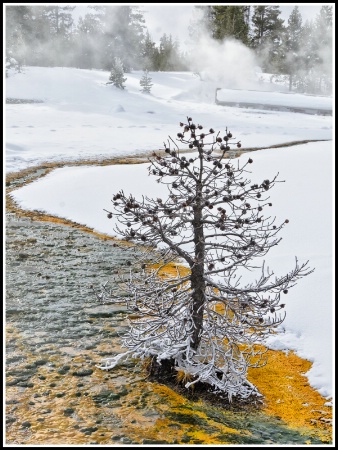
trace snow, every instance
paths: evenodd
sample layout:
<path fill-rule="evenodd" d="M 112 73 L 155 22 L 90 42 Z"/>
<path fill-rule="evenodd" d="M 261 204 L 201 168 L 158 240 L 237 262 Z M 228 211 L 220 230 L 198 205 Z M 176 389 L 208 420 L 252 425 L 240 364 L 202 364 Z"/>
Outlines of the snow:
<path fill-rule="evenodd" d="M 47 161 L 63 161 L 143 154 L 163 148 L 163 142 L 180 131 L 178 124 L 190 114 L 196 123 L 224 131 L 227 126 L 243 147 L 262 147 L 296 141 L 321 140 L 287 147 L 257 151 L 249 155 L 254 160 L 249 177 L 254 182 L 273 177 L 279 171 L 279 179 L 286 182 L 277 184 L 271 192 L 271 215 L 276 216 L 278 224 L 287 218 L 290 222 L 283 230 L 281 243 L 272 249 L 265 259 L 276 275 L 283 275 L 293 268 L 296 255 L 301 263 L 307 261 L 314 272 L 303 279 L 283 297 L 287 314 L 278 334 L 268 339 L 270 348 L 293 352 L 314 363 L 306 376 L 313 387 L 329 400 L 333 394 L 333 319 L 334 315 L 332 266 L 333 218 L 333 174 L 332 117 L 287 112 L 251 110 L 215 105 L 215 84 L 201 80 L 189 72 L 150 72 L 153 85 L 150 94 L 142 94 L 139 82 L 144 72 L 127 73 L 126 90 L 122 91 L 106 84 L 110 72 L 64 68 L 49 68 L 27 67 L 24 74 L 11 75 L 6 81 L 6 98 L 41 100 L 45 103 L 6 104 L 6 172 L 12 172 Z M 166 198 L 166 188 L 148 175 L 147 164 L 134 165 L 66 167 L 54 170 L 46 176 L 22 188 L 13 191 L 12 195 L 22 208 L 38 210 L 75 221 L 111 236 L 113 220 L 108 220 L 104 209 L 110 209 L 112 195 L 121 189 L 138 197 L 145 195 Z M 320 97 L 307 96 L 307 106 L 315 108 L 324 100 Z M 268 101 L 275 93 L 261 91 L 259 99 Z M 236 99 L 247 97 L 245 91 L 235 90 Z M 248 154 L 244 154 L 239 161 L 247 161 Z M 290 94 L 296 103 L 299 96 Z"/>
<path fill-rule="evenodd" d="M 219 101 L 252 103 L 268 105 L 277 105 L 281 107 L 291 107 L 315 109 L 321 109 L 332 113 L 332 97 L 326 96 L 316 96 L 296 93 L 284 92 L 267 92 L 256 90 L 242 90 L 238 91 L 234 89 L 220 89 L 217 93 L 217 98 Z"/>
<path fill-rule="evenodd" d="M 111 72 L 65 68 L 50 68 L 26 67 L 25 73 L 12 75 L 6 81 L 6 98 L 37 99 L 45 103 L 6 105 L 6 172 L 13 171 L 48 161 L 87 159 L 141 154 L 161 147 L 169 134 L 176 133 L 176 124 L 191 114 L 195 121 L 222 130 L 227 126 L 246 147 L 264 147 L 276 144 L 307 139 L 332 139 L 332 118 L 314 115 L 292 114 L 275 111 L 258 111 L 215 105 L 215 89 L 220 87 L 219 83 L 202 81 L 190 72 L 149 72 L 153 85 L 150 94 L 141 93 L 140 81 L 143 71 L 126 74 L 126 90 L 120 90 L 111 85 L 105 85 Z M 262 92 L 262 98 L 271 96 L 271 92 Z"/>

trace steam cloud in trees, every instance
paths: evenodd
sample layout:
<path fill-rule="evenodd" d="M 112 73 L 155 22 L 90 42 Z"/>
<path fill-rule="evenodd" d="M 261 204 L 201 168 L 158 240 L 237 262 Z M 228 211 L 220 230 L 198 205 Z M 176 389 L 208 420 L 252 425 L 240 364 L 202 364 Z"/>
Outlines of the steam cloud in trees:
<path fill-rule="evenodd" d="M 186 49 L 169 33 L 164 33 L 157 44 L 153 41 L 142 12 L 137 6 L 121 5 L 90 5 L 76 23 L 74 19 L 74 5 L 6 5 L 6 68 L 19 68 L 25 65 L 75 67 L 79 68 L 111 70 L 114 58 L 120 58 L 125 72 L 136 70 L 161 71 L 192 71 L 199 74 L 202 80 L 218 83 L 218 87 L 241 88 L 252 88 L 258 66 L 266 73 L 281 75 L 290 80 L 290 90 L 318 94 L 331 94 L 332 88 L 332 6 L 323 5 L 314 20 L 303 23 L 296 5 L 287 22 L 281 19 L 279 6 L 253 6 L 220 5 L 196 6 L 196 15 L 187 26 L 191 34 Z M 291 37 L 298 40 L 291 45 Z"/>

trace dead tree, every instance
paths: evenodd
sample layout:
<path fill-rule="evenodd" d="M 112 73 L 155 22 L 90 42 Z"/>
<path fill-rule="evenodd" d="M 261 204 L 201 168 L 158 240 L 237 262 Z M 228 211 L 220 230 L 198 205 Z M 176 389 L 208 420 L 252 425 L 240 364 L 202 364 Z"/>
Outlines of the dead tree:
<path fill-rule="evenodd" d="M 288 222 L 287 218 L 280 224 L 267 212 L 271 206 L 269 192 L 278 181 L 278 175 L 254 185 L 247 177 L 253 160 L 250 156 L 244 164 L 226 157 L 231 145 L 241 146 L 226 128 L 224 135 L 211 129 L 205 133 L 202 126 L 194 124 L 189 116 L 186 123 L 180 123 L 181 128 L 176 141 L 169 137 L 163 151 L 155 152 L 150 159 L 149 174 L 157 178 L 157 182 L 166 184 L 168 191 L 167 199 L 142 197 L 138 199 L 121 191 L 113 196 L 113 211 L 106 210 L 108 218 L 117 217 L 115 231 L 129 241 L 143 244 L 137 247 L 141 255 L 131 263 L 130 277 L 124 281 L 129 295 L 120 297 L 105 286 L 97 295 L 102 302 L 126 302 L 129 309 L 138 318 L 130 319 L 130 328 L 122 340 L 127 352 L 108 359 L 99 367 L 110 370 L 122 359 L 131 356 L 137 358 L 151 357 L 162 367 L 184 371 L 190 379 L 186 387 L 198 382 L 207 383 L 219 392 L 227 393 L 230 401 L 233 395 L 243 399 L 259 392 L 247 379 L 248 367 L 260 367 L 266 363 L 264 341 L 283 321 L 285 314 L 281 297 L 301 278 L 311 273 L 307 263 L 299 264 L 296 257 L 295 266 L 286 275 L 277 277 L 264 266 L 263 256 L 282 240 L 276 236 Z M 159 273 L 165 265 L 174 261 L 182 261 L 186 269 L 178 264 L 176 276 L 165 277 Z M 243 283 L 238 275 L 241 270 L 253 270 L 259 267 L 259 276 L 255 282 Z M 175 142 L 186 145 L 191 153 L 184 153 Z"/>

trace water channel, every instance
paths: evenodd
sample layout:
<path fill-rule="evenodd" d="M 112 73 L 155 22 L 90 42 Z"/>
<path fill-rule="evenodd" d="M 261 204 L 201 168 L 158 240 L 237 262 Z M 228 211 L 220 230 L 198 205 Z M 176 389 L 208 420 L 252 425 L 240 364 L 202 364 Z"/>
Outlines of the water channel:
<path fill-rule="evenodd" d="M 228 444 L 285 445 L 326 444 L 331 442 L 331 431 L 329 425 L 318 433 L 315 427 L 299 428 L 291 427 L 279 417 L 266 414 L 262 408 L 254 408 L 238 410 L 183 395 L 179 390 L 148 379 L 143 367 L 132 359 L 108 373 L 96 367 L 102 359 L 120 352 L 120 336 L 127 327 L 127 312 L 123 306 L 99 305 L 92 289 L 110 280 L 117 270 L 129 272 L 128 262 L 135 256 L 135 249 L 115 247 L 113 240 L 103 238 L 80 228 L 51 222 L 38 221 L 9 210 L 6 214 L 6 445 L 157 445 Z"/>

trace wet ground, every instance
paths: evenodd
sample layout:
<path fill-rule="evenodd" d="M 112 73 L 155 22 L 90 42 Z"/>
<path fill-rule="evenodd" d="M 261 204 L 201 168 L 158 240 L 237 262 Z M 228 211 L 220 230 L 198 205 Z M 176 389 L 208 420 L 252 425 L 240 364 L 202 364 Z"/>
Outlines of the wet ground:
<path fill-rule="evenodd" d="M 178 390 L 148 379 L 143 366 L 132 360 L 107 373 L 96 367 L 103 359 L 121 351 L 120 336 L 127 327 L 127 312 L 123 306 L 99 305 L 91 286 L 98 288 L 113 276 L 117 270 L 128 273 L 129 263 L 135 255 L 133 248 L 120 249 L 114 246 L 114 242 L 76 228 L 56 223 L 36 221 L 9 211 L 6 215 L 6 444 L 21 445 L 104 445 L 167 444 L 175 445 L 206 444 L 326 444 L 330 442 L 330 429 L 320 437 L 312 428 L 300 429 L 291 428 L 279 417 L 266 415 L 263 410 L 239 411 L 216 406 L 211 402 L 184 397 Z"/>

